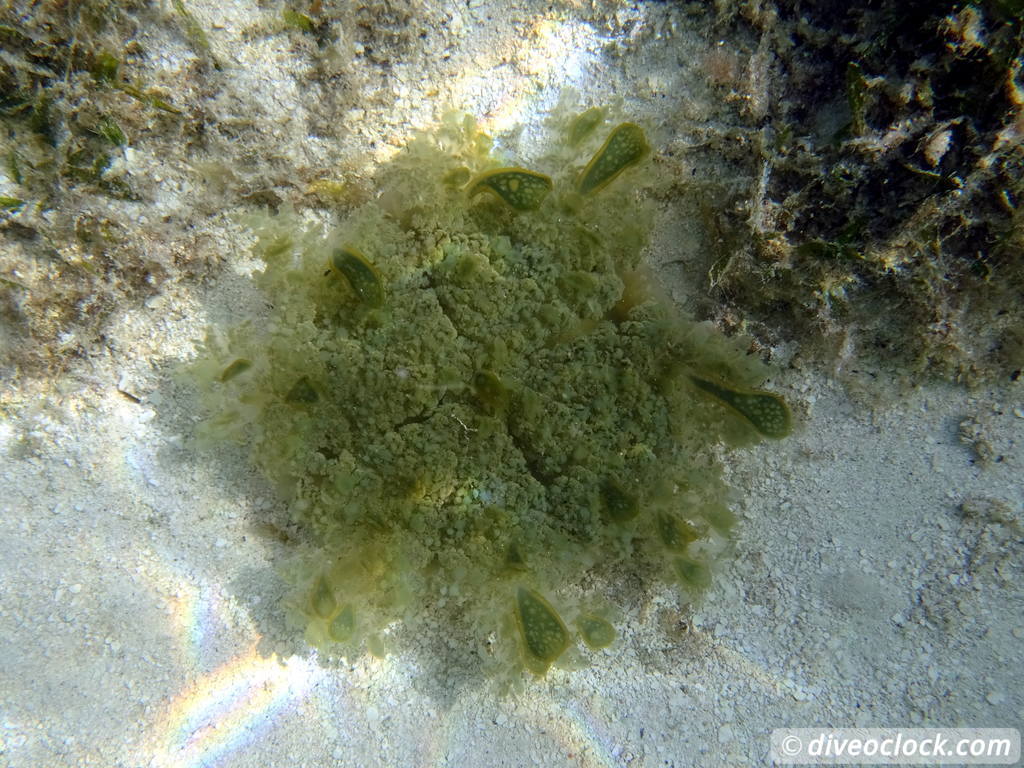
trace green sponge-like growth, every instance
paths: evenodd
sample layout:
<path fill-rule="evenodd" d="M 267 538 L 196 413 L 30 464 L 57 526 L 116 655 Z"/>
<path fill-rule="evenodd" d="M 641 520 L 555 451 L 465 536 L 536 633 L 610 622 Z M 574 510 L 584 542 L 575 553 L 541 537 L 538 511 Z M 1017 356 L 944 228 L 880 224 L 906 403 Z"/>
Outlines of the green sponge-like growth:
<path fill-rule="evenodd" d="M 211 444 L 229 438 L 247 441 L 255 461 L 287 501 L 308 542 L 286 571 L 295 588 L 290 611 L 311 642 L 328 652 L 383 654 L 402 624 L 465 640 L 467 660 L 544 675 L 574 643 L 573 626 L 587 648 L 604 648 L 616 637 L 612 624 L 583 606 L 602 596 L 578 592 L 584 576 L 599 584 L 625 569 L 673 581 L 691 596 L 708 586 L 711 559 L 732 524 L 715 456 L 718 441 L 739 437 L 736 418 L 717 401 L 724 400 L 764 433 L 778 436 L 780 407 L 740 407 L 721 392 L 748 392 L 764 377 L 764 368 L 711 328 L 679 317 L 647 290 L 641 259 L 652 211 L 635 194 L 648 144 L 638 125 L 620 124 L 600 149 L 588 138 L 604 111 L 584 113 L 588 126 L 553 148 L 545 174 L 517 168 L 495 157 L 472 121 L 450 118 L 432 135 L 419 137 L 380 174 L 381 192 L 326 234 L 304 227 L 292 212 L 252 219 L 257 254 L 266 265 L 256 279 L 270 306 L 267 320 L 214 332 L 192 370 L 203 386 L 208 414 L 201 433 Z M 734 387 L 706 393 L 693 383 L 715 380 Z"/>

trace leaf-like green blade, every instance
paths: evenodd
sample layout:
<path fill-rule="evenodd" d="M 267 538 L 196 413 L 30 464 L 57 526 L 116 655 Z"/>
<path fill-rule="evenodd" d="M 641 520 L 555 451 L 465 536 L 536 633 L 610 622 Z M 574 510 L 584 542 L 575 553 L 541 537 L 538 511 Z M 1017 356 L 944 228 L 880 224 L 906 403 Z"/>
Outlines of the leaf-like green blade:
<path fill-rule="evenodd" d="M 537 210 L 552 189 L 552 180 L 546 175 L 517 167 L 496 169 L 483 174 L 472 183 L 469 193 L 471 197 L 486 189 L 492 192 L 513 208 L 520 211 Z"/>
<path fill-rule="evenodd" d="M 610 622 L 592 614 L 583 614 L 576 620 L 584 643 L 592 650 L 600 650 L 612 644 L 616 637 L 616 631 Z"/>
<path fill-rule="evenodd" d="M 355 615 L 354 610 L 351 604 L 345 604 L 331 622 L 328 627 L 328 634 L 331 639 L 341 643 L 346 642 L 353 636 L 355 629 Z"/>
<path fill-rule="evenodd" d="M 674 569 L 682 585 L 690 590 L 704 590 L 711 584 L 711 574 L 709 566 L 704 561 L 685 556 L 678 556 L 673 563 Z"/>
<path fill-rule="evenodd" d="M 658 514 L 657 521 L 657 527 L 659 535 L 666 548 L 673 552 L 683 553 L 689 544 L 698 539 L 699 533 L 693 525 L 680 519 L 675 514 L 663 511 Z"/>
<path fill-rule="evenodd" d="M 568 141 L 569 145 L 574 147 L 578 145 L 598 127 L 604 119 L 605 115 L 605 110 L 599 107 L 591 107 L 574 118 L 571 123 L 568 130 Z"/>
<path fill-rule="evenodd" d="M 568 647 L 570 640 L 569 632 L 556 611 L 538 592 L 519 586 L 516 597 L 515 614 L 523 646 L 524 663 L 531 672 L 538 675 L 544 675 L 548 669 Z"/>
<path fill-rule="evenodd" d="M 767 437 L 777 439 L 789 435 L 792 426 L 790 412 L 782 397 L 774 393 L 762 390 L 746 390 L 734 388 L 692 375 L 691 380 L 697 388 L 710 394 L 742 416 L 761 434 Z"/>
<path fill-rule="evenodd" d="M 342 248 L 335 251 L 331 258 L 330 263 L 331 268 L 344 277 L 360 301 L 371 307 L 381 307 L 384 302 L 384 293 L 383 284 L 379 274 L 376 269 L 363 255 L 353 248 Z"/>
<path fill-rule="evenodd" d="M 642 129 L 633 123 L 623 123 L 616 127 L 608 137 L 604 144 L 591 160 L 581 175 L 577 187 L 578 192 L 582 195 L 592 194 L 606 186 L 625 170 L 636 164 L 648 154 L 649 147 Z"/>

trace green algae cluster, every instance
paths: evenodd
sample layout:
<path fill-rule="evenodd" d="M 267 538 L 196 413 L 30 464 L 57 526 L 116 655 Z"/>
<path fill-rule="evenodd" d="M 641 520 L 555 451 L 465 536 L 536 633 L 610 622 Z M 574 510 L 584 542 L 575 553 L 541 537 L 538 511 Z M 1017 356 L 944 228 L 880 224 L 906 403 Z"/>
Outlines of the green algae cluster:
<path fill-rule="evenodd" d="M 472 120 L 450 117 L 432 134 L 420 136 L 380 174 L 380 195 L 344 216 L 329 233 L 306 228 L 290 213 L 254 218 L 255 253 L 265 265 L 255 278 L 270 307 L 266 321 L 213 330 L 191 371 L 202 387 L 207 415 L 201 431 L 206 441 L 241 440 L 289 505 L 308 542 L 285 570 L 293 588 L 289 614 L 325 653 L 383 655 L 404 630 L 464 639 L 482 667 L 544 675 L 553 664 L 613 645 L 616 634 L 606 596 L 581 588 L 630 572 L 676 584 L 691 598 L 710 583 L 712 561 L 733 524 L 714 451 L 718 444 L 785 435 L 790 417 L 781 398 L 755 390 L 766 370 L 709 326 L 682 319 L 652 291 L 640 261 L 653 214 L 637 192 L 646 177 L 647 140 L 636 124 L 609 125 L 589 111 L 589 137 L 571 120 L 537 171 L 504 162 Z"/>

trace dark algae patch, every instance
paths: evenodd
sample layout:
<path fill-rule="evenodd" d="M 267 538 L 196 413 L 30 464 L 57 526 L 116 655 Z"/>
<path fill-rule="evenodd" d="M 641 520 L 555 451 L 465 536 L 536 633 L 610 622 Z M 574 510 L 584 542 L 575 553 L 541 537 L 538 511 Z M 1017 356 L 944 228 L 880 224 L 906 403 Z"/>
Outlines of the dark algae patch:
<path fill-rule="evenodd" d="M 190 373 L 201 382 L 206 416 L 200 433 L 211 446 L 232 438 L 250 445 L 252 458 L 285 499 L 308 541 L 284 571 L 293 588 L 288 610 L 312 643 L 328 654 L 388 653 L 406 633 L 424 633 L 465 644 L 463 663 L 496 672 L 505 681 L 579 660 L 581 652 L 612 646 L 617 634 L 599 587 L 623 571 L 676 584 L 688 600 L 705 588 L 732 523 L 715 449 L 720 444 L 783 436 L 790 418 L 782 399 L 756 389 L 767 373 L 763 365 L 707 325 L 686 320 L 647 291 L 640 260 L 653 214 L 636 189 L 649 172 L 644 131 L 630 122 L 616 127 L 589 111 L 568 135 L 538 172 L 506 164 L 470 119 L 450 117 L 432 134 L 418 137 L 380 175 L 380 195 L 351 213 L 329 234 L 306 230 L 292 213 L 253 218 L 257 255 L 265 265 L 255 278 L 270 307 L 266 321 L 213 331 Z"/>
<path fill-rule="evenodd" d="M 710 254 L 708 317 L 738 316 L 752 334 L 775 344 L 781 339 L 799 342 L 802 356 L 836 364 L 849 382 L 905 380 L 908 384 L 938 378 L 973 383 L 1015 380 L 1024 366 L 1024 31 L 1024 5 L 1017 0 L 962 3 L 919 0 L 861 3 L 780 1 L 761 14 L 736 4 L 722 6 L 715 25 L 735 24 L 734 32 L 752 34 L 766 53 L 750 63 L 771 83 L 762 107 L 722 119 L 750 129 L 749 141 L 716 144 L 717 158 L 744 167 L 745 182 L 731 188 L 716 177 L 689 189 L 699 195 Z"/>

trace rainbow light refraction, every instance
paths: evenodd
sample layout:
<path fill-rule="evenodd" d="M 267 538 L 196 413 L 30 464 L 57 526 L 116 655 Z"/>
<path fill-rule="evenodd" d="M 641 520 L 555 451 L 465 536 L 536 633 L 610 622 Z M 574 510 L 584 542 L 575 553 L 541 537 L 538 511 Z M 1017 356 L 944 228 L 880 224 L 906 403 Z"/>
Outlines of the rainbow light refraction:
<path fill-rule="evenodd" d="M 167 706 L 163 716 L 156 722 L 156 734 L 150 746 L 153 768 L 188 768 L 211 765 L 239 747 L 257 740 L 272 726 L 279 714 L 306 697 L 314 677 L 309 662 L 294 657 L 284 662 L 274 657 L 262 658 L 254 645 L 250 649 L 185 687 Z"/>

